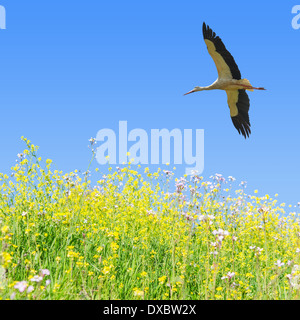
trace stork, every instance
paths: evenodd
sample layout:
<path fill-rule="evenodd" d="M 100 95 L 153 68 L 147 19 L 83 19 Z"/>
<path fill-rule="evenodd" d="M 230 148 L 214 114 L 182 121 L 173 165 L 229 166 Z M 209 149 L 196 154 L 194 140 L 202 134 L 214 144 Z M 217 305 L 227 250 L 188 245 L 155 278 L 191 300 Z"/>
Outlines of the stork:
<path fill-rule="evenodd" d="M 250 101 L 246 90 L 252 91 L 257 90 L 266 90 L 261 87 L 253 87 L 250 83 L 248 79 L 241 79 L 241 73 L 234 59 L 230 53 L 226 48 L 222 41 L 210 27 L 203 23 L 203 35 L 208 51 L 216 66 L 218 73 L 218 78 L 212 85 L 205 87 L 196 87 L 184 95 L 186 95 L 194 92 L 206 90 L 212 90 L 216 89 L 225 90 L 227 94 L 227 100 L 230 111 L 230 114 L 233 124 L 239 133 L 243 135 L 246 139 L 251 134 L 249 114 Z"/>

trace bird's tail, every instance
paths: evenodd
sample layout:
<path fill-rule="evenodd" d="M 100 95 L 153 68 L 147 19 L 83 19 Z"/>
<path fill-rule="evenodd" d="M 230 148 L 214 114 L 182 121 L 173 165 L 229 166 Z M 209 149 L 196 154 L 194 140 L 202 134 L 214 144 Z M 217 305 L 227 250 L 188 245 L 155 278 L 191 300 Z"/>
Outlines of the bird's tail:
<path fill-rule="evenodd" d="M 251 91 L 254 91 L 254 88 L 253 90 L 251 83 L 250 85 L 250 81 L 247 79 L 244 79 L 240 80 L 242 85 L 245 86 L 249 87 L 247 88 L 244 89 Z"/>

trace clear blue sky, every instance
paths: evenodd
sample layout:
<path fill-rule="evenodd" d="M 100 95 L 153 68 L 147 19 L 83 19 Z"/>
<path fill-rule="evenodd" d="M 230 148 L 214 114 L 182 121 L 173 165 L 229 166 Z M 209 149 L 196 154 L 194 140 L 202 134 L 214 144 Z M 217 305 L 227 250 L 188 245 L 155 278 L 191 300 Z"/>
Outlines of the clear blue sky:
<path fill-rule="evenodd" d="M 293 1 L 208 1 L 101 1 L 97 0 L 77 1 L 0 1 L 7 11 L 7 30 L 0 30 L 0 102 L 1 114 L 0 137 L 0 172 L 8 172 L 15 162 L 16 154 L 25 148 L 19 137 L 25 136 L 39 146 L 41 157 L 53 159 L 56 168 L 66 172 L 76 169 L 86 170 L 90 156 L 87 139 L 95 137 L 99 129 L 106 128 L 117 130 L 119 120 L 127 120 L 129 129 L 140 128 L 147 130 L 164 128 L 205 129 L 205 168 L 203 174 L 206 178 L 215 173 L 234 176 L 238 181 L 247 180 L 249 194 L 258 189 L 259 195 L 279 193 L 281 202 L 295 204 L 300 201 L 299 139 L 300 135 L 300 65 L 299 61 L 300 45 L 300 30 L 294 30 L 291 25 Z M 247 141 L 237 133 L 231 122 L 225 92 L 219 91 L 196 93 L 187 97 L 182 95 L 197 85 L 208 85 L 217 78 L 217 72 L 204 43 L 201 29 L 204 20 L 222 39 L 235 58 L 243 77 L 248 78 L 254 86 L 263 86 L 269 90 L 248 93 L 251 100 L 250 115 L 252 126 L 252 136 Z M 185 166 L 178 166 L 177 175 L 183 174 Z"/>

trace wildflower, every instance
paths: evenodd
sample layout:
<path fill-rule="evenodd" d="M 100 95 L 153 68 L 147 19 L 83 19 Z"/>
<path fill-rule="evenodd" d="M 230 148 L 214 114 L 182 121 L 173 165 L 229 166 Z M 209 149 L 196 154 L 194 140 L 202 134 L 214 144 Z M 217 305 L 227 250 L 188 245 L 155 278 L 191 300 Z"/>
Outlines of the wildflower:
<path fill-rule="evenodd" d="M 48 286 L 51 282 L 51 280 L 49 279 L 47 280 L 46 281 L 46 286 Z"/>
<path fill-rule="evenodd" d="M 106 266 L 105 266 L 102 271 L 103 274 L 108 274 L 110 271 L 110 267 Z"/>
<path fill-rule="evenodd" d="M 161 276 L 163 277 L 158 278 L 159 284 L 163 284 L 165 281 L 167 277 L 165 276 Z"/>
<path fill-rule="evenodd" d="M 42 277 L 44 277 L 46 275 L 50 275 L 50 271 L 47 269 L 41 269 L 40 272 Z"/>
<path fill-rule="evenodd" d="M 9 230 L 9 226 L 4 226 L 1 228 L 1 232 L 4 234 L 6 234 Z"/>
<path fill-rule="evenodd" d="M 286 276 L 289 280 L 290 281 L 290 285 L 295 289 L 300 289 L 300 272 L 299 274 L 300 269 L 299 265 L 294 265 L 294 266 L 292 270 L 291 274 L 286 275 Z"/>
<path fill-rule="evenodd" d="M 256 250 L 256 255 L 260 255 L 262 253 L 263 249 L 264 248 L 257 247 Z"/>
<path fill-rule="evenodd" d="M 180 178 L 175 184 L 176 188 L 176 192 L 180 194 L 185 188 L 186 180 L 185 178 Z"/>
<path fill-rule="evenodd" d="M 17 283 L 14 287 L 16 289 L 18 289 L 20 293 L 23 293 L 26 289 L 28 285 L 26 281 L 21 281 Z"/>
<path fill-rule="evenodd" d="M 235 272 L 228 272 L 226 276 L 224 276 L 221 278 L 222 280 L 226 279 L 231 280 L 231 277 L 232 279 L 235 275 Z"/>
<path fill-rule="evenodd" d="M 94 144 L 96 144 L 96 139 L 94 138 L 90 138 L 89 141 L 92 147 Z"/>
<path fill-rule="evenodd" d="M 229 232 L 227 231 L 225 231 L 219 228 L 217 232 L 217 230 L 215 230 L 211 233 L 213 233 L 213 235 L 218 236 L 223 236 L 224 239 L 224 237 L 229 235 Z"/>
<path fill-rule="evenodd" d="M 144 291 L 137 289 L 139 288 L 135 288 L 133 289 L 134 291 L 134 296 L 143 297 L 144 295 Z"/>
<path fill-rule="evenodd" d="M 32 293 L 30 292 L 34 291 L 34 288 L 31 284 L 27 289 L 27 293 Z"/>
<path fill-rule="evenodd" d="M 264 206 L 260 208 L 259 208 L 258 212 L 261 213 L 266 213 L 270 210 L 265 206 Z"/>
<path fill-rule="evenodd" d="M 41 282 L 43 279 L 43 277 L 36 275 L 34 277 L 30 279 L 30 281 L 35 282 Z"/>
<path fill-rule="evenodd" d="M 167 177 L 169 177 L 173 175 L 174 173 L 171 171 L 167 170 L 163 170 L 163 171 Z"/>
<path fill-rule="evenodd" d="M 281 267 L 285 264 L 282 262 L 280 261 L 282 260 L 276 260 L 278 261 L 274 264 L 276 265 L 280 268 Z"/>
<path fill-rule="evenodd" d="M 288 267 L 289 266 L 294 262 L 289 260 L 287 263 Z"/>
<path fill-rule="evenodd" d="M 150 215 L 155 216 L 156 215 L 156 211 L 155 213 L 152 209 L 148 210 L 147 211 L 147 215 L 152 216 Z"/>
<path fill-rule="evenodd" d="M 59 262 L 61 259 L 61 257 L 57 256 L 55 259 L 56 263 L 60 263 Z"/>

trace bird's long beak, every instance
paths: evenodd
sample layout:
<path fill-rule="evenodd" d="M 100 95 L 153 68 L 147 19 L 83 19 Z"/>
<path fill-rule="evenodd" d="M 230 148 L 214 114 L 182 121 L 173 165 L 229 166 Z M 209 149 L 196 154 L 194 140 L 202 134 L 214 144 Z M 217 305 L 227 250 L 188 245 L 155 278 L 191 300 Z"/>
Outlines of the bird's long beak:
<path fill-rule="evenodd" d="M 196 92 L 196 90 L 194 89 L 184 94 L 185 95 L 186 95 Z"/>

